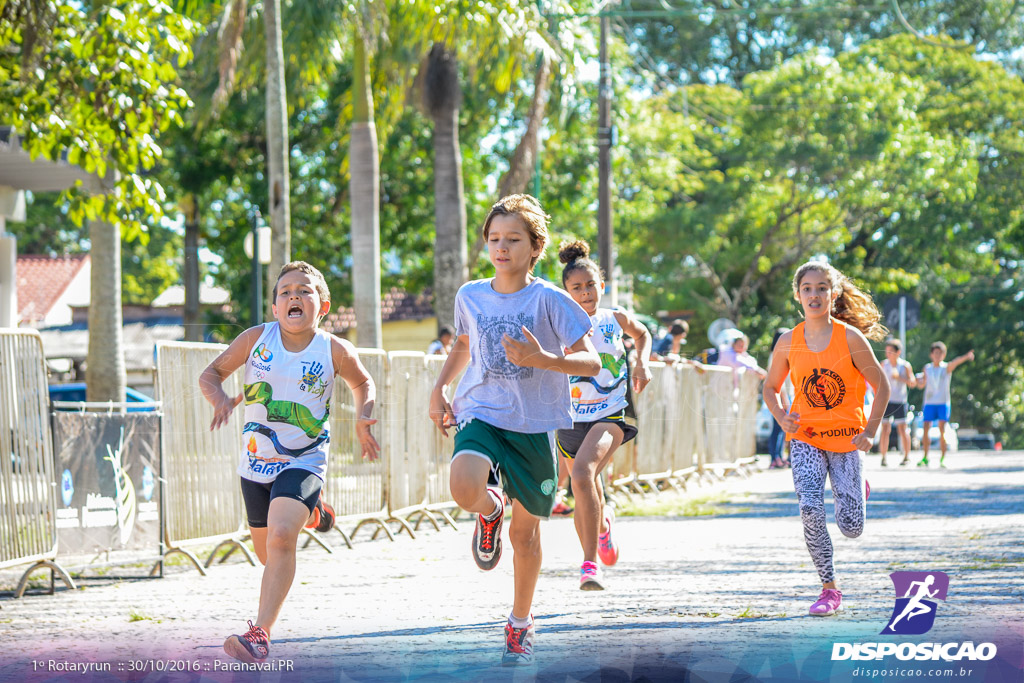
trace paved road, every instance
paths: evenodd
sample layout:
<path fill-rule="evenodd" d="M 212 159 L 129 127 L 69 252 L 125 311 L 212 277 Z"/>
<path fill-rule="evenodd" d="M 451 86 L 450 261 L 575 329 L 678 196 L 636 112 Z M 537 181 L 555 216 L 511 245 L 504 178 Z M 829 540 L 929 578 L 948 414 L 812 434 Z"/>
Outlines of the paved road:
<path fill-rule="evenodd" d="M 219 647 L 227 634 L 240 631 L 255 612 L 260 570 L 239 562 L 217 567 L 205 578 L 177 566 L 162 580 L 87 583 L 85 590 L 0 600 L 0 639 L 4 654 L 0 680 L 532 680 L 744 680 L 858 680 L 871 673 L 858 667 L 899 669 L 884 680 L 922 680 L 934 668 L 930 681 L 1023 681 L 1024 673 L 1024 452 L 967 452 L 950 457 L 950 469 L 880 468 L 875 455 L 866 464 L 872 488 L 865 534 L 858 540 L 845 539 L 830 522 L 846 611 L 835 618 L 817 619 L 805 615 L 820 586 L 804 545 L 789 472 L 767 471 L 690 491 L 692 496 L 727 493 L 720 515 L 706 517 L 620 519 L 616 531 L 622 550 L 620 563 L 606 572 L 608 591 L 583 593 L 576 588 L 580 554 L 571 520 L 558 518 L 543 525 L 544 566 L 535 601 L 538 664 L 533 670 L 511 671 L 497 668 L 512 589 L 511 553 L 490 573 L 479 572 L 468 555 L 472 526 L 423 533 L 415 540 L 363 542 L 329 555 L 313 548 L 300 553 L 297 580 L 274 633 L 272 653 L 282 670 L 258 674 L 218 671 L 226 660 Z M 894 592 L 888 573 L 898 570 L 943 571 L 950 576 L 949 597 L 939 605 L 935 625 L 926 636 L 879 637 L 894 605 Z M 897 642 L 995 642 L 1000 652 L 992 662 L 832 662 L 833 642 Z M 130 673 L 131 667 L 174 668 L 179 659 L 201 667 L 201 674 Z M 91 663 L 111 664 L 110 673 L 53 672 L 49 660 L 66 669 Z"/>

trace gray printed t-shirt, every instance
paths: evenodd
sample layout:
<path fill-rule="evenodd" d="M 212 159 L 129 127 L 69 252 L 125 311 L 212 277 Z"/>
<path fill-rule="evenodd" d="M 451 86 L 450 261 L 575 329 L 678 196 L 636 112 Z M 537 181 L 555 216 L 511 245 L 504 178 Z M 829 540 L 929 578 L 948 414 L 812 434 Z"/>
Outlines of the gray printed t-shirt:
<path fill-rule="evenodd" d="M 537 339 L 544 350 L 561 355 L 563 348 L 570 347 L 591 330 L 590 317 L 567 293 L 537 277 L 520 291 L 510 294 L 497 293 L 491 286 L 491 279 L 468 282 L 459 289 L 455 302 L 456 336 L 468 335 L 471 361 L 458 385 L 452 408 L 459 423 L 476 418 L 500 428 L 522 433 L 537 433 L 572 428 L 568 376 L 561 372 L 516 366 L 507 359 L 501 339 L 506 335 L 524 341 L 521 326 L 525 326 Z"/>

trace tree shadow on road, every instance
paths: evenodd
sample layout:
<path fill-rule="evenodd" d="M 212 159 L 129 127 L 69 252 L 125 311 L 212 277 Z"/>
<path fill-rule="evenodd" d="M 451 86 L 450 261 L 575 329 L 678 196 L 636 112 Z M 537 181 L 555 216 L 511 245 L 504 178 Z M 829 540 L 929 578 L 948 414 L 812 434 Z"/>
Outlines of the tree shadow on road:
<path fill-rule="evenodd" d="M 873 487 L 868 502 L 868 518 L 889 519 L 899 517 L 960 517 L 1020 514 L 1024 513 L 1024 487 L 1014 486 L 991 486 L 984 488 L 959 487 L 953 488 L 923 488 L 877 489 Z M 751 494 L 740 500 L 715 503 L 720 511 L 714 516 L 744 518 L 799 517 L 799 511 L 794 492 L 765 494 Z M 831 510 L 831 494 L 826 493 L 826 502 Z"/>

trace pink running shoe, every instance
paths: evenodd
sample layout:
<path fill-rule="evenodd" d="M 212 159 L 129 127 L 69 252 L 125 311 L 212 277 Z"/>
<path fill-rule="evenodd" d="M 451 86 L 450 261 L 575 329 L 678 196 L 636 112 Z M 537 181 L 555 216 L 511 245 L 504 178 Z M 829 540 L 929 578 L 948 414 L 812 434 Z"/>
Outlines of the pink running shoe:
<path fill-rule="evenodd" d="M 605 510 L 605 521 L 608 529 L 605 533 L 599 534 L 598 555 L 602 563 L 607 566 L 612 566 L 617 562 L 619 555 L 619 550 L 611 536 L 614 514 L 611 509 L 606 507 Z"/>
<path fill-rule="evenodd" d="M 584 561 L 581 567 L 580 574 L 580 589 L 586 591 L 595 591 L 604 589 L 601 579 L 601 574 L 600 569 L 596 563 L 588 561 Z"/>
<path fill-rule="evenodd" d="M 841 609 L 842 597 L 842 593 L 837 589 L 824 589 L 818 599 L 809 609 L 809 614 L 813 616 L 830 616 L 835 614 Z"/>
<path fill-rule="evenodd" d="M 866 491 L 865 500 L 868 500 L 870 496 L 871 490 L 870 484 L 866 479 L 865 482 L 865 487 Z"/>

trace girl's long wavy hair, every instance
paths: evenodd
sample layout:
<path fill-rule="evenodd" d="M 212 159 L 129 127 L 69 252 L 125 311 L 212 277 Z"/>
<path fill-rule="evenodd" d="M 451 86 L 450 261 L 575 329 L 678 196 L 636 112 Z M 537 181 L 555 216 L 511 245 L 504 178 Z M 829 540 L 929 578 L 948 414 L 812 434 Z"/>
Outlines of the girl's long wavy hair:
<path fill-rule="evenodd" d="M 800 266 L 795 273 L 792 283 L 794 297 L 799 303 L 799 286 L 802 279 L 808 272 L 815 271 L 822 273 L 828 281 L 835 296 L 831 313 L 833 317 L 858 329 L 868 338 L 877 341 L 885 340 L 888 330 L 880 322 L 882 316 L 870 295 L 862 290 L 842 273 L 828 263 L 815 261 L 810 261 Z"/>

